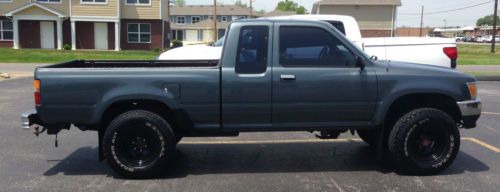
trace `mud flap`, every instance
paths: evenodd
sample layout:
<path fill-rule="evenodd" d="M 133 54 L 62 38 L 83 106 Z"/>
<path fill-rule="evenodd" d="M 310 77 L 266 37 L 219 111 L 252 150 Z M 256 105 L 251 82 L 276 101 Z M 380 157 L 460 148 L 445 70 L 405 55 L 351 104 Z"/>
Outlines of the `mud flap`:
<path fill-rule="evenodd" d="M 377 157 L 375 158 L 379 161 L 383 161 L 384 155 L 384 151 L 385 151 L 384 147 L 385 137 L 385 130 L 386 132 L 385 124 L 382 124 L 378 135 L 378 139 L 376 147 Z"/>
<path fill-rule="evenodd" d="M 105 158 L 104 159 L 103 145 L 104 129 L 100 128 L 98 130 L 98 157 L 99 161 L 103 161 Z"/>

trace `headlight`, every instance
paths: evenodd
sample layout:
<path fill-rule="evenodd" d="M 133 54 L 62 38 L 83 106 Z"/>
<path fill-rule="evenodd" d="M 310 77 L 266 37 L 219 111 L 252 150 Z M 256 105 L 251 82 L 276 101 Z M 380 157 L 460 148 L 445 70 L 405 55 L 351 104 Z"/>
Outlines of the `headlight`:
<path fill-rule="evenodd" d="M 471 82 L 467 83 L 467 85 L 471 98 L 471 100 L 475 100 L 477 97 L 477 82 Z"/>

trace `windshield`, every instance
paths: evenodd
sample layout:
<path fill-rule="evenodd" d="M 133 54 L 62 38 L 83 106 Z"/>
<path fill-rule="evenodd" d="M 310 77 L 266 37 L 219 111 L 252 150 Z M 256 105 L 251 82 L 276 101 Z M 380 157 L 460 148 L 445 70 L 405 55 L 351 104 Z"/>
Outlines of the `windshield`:
<path fill-rule="evenodd" d="M 225 36 L 222 37 L 216 42 L 214 46 L 217 47 L 222 47 L 224 43 L 224 40 Z"/>

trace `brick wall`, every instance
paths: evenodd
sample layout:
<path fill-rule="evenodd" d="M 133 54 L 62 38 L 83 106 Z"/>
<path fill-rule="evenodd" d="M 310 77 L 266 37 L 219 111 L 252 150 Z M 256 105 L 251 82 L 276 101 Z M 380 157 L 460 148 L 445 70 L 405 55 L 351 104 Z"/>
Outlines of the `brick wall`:
<path fill-rule="evenodd" d="M 362 37 L 390 37 L 391 35 L 391 31 L 389 30 L 361 30 Z"/>

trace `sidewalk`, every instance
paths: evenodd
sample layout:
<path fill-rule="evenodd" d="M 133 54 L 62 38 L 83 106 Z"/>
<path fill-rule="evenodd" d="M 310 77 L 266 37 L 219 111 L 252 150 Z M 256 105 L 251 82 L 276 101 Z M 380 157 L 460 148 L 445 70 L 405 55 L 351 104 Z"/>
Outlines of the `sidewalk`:
<path fill-rule="evenodd" d="M 498 72 L 500 75 L 500 65 L 459 65 L 458 68 L 458 70 L 466 72 Z"/>

